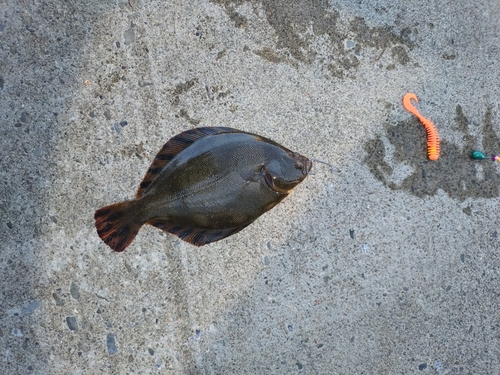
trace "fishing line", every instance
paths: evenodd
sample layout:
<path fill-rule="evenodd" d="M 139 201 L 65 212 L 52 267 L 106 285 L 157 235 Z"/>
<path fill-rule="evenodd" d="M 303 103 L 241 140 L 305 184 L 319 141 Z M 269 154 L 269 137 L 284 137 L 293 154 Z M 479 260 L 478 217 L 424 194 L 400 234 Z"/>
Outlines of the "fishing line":
<path fill-rule="evenodd" d="M 311 162 L 317 162 L 326 165 L 330 167 L 332 172 L 342 173 L 340 172 L 342 171 L 331 164 L 327 162 L 321 160 L 315 159 L 310 159 Z M 315 175 L 315 172 L 311 172 L 313 171 L 309 172 L 310 175 Z"/>

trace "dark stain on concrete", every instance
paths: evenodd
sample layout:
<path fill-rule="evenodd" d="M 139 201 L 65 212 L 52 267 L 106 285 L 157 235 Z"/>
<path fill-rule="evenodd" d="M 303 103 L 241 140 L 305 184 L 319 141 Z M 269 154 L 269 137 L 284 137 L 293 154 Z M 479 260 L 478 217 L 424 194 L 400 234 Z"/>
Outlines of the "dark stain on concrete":
<path fill-rule="evenodd" d="M 455 54 L 443 54 L 442 57 L 443 59 L 448 60 L 453 60 L 457 57 L 456 56 Z"/>
<path fill-rule="evenodd" d="M 229 96 L 232 90 L 228 89 L 224 90 L 224 87 L 220 85 L 216 85 L 212 86 L 205 85 L 205 88 L 207 93 L 208 99 L 213 100 L 211 101 L 223 99 Z"/>
<path fill-rule="evenodd" d="M 350 70 L 357 68 L 361 64 L 356 56 L 347 54 L 347 55 L 339 57 L 335 62 L 328 64 L 328 69 L 332 76 L 338 78 L 345 78 Z"/>
<path fill-rule="evenodd" d="M 222 51 L 218 52 L 216 59 L 217 60 L 221 59 L 223 57 L 227 54 L 227 49 L 223 49 L 225 50 L 220 50 Z"/>
<path fill-rule="evenodd" d="M 394 170 L 392 165 L 385 161 L 386 149 L 381 135 L 369 141 L 363 146 L 367 154 L 365 161 L 373 175 L 385 185 L 394 190 L 403 190 L 419 197 L 436 194 L 438 189 L 445 191 L 450 197 L 463 201 L 468 198 L 491 198 L 499 196 L 500 176 L 496 171 L 495 164 L 490 158 L 483 161 L 474 161 L 470 159 L 470 152 L 478 147 L 474 137 L 469 134 L 467 126 L 468 122 L 460 106 L 457 106 L 455 120 L 457 128 L 464 133 L 464 140 L 466 145 L 463 149 L 445 140 L 441 140 L 441 154 L 439 159 L 435 162 L 427 160 L 426 133 L 424 128 L 417 119 L 413 118 L 395 125 L 387 124 L 385 137 L 394 147 L 395 151 L 393 156 L 395 163 L 404 163 L 412 167 L 414 171 L 399 184 L 393 182 L 391 178 Z M 491 109 L 489 107 L 484 115 L 482 128 L 483 138 L 483 151 L 489 154 L 500 151 L 500 139 L 493 130 Z M 478 172 L 477 165 L 482 166 L 482 171 Z"/>
<path fill-rule="evenodd" d="M 399 45 L 392 48 L 391 53 L 394 60 L 398 63 L 402 65 L 406 65 L 406 64 L 411 61 L 404 47 L 400 45 Z"/>
<path fill-rule="evenodd" d="M 337 12 L 329 11 L 327 0 L 300 0 L 297 2 L 265 0 L 261 3 L 264 9 L 269 23 L 275 30 L 278 38 L 277 45 L 277 49 L 287 49 L 294 58 L 305 63 L 312 63 L 316 57 L 316 53 L 309 45 L 308 41 L 299 35 L 305 33 L 311 25 L 315 35 L 329 34 L 338 44 L 339 36 L 336 27 L 338 16 Z"/>
<path fill-rule="evenodd" d="M 498 155 L 500 152 L 500 139 L 495 132 L 493 127 L 492 116 L 492 112 L 490 107 L 485 114 L 483 124 L 483 143 L 484 151 L 490 153 L 490 154 L 495 153 Z"/>
<path fill-rule="evenodd" d="M 411 40 L 412 31 L 408 28 L 402 29 L 399 34 L 394 31 L 392 27 L 387 25 L 375 27 L 369 27 L 366 23 L 366 19 L 359 17 L 355 17 L 350 23 L 350 32 L 356 34 L 356 41 L 361 44 L 372 48 L 381 49 L 390 47 L 394 45 L 404 45 L 409 49 L 413 48 L 414 44 Z"/>
<path fill-rule="evenodd" d="M 241 5 L 247 2 L 247 0 L 213 0 L 212 2 L 222 6 L 229 17 L 232 20 L 236 27 L 241 28 L 247 26 L 248 20 L 244 16 L 237 12 L 236 8 Z"/>
<path fill-rule="evenodd" d="M 467 118 L 464 114 L 461 106 L 457 104 L 456 108 L 456 112 L 455 121 L 457 129 L 463 134 L 463 140 L 468 148 L 480 148 L 475 143 L 475 139 L 468 131 L 469 120 Z"/>
<path fill-rule="evenodd" d="M 197 126 L 201 121 L 201 120 L 190 117 L 188 113 L 185 109 L 181 109 L 178 115 L 175 116 L 184 118 L 191 124 L 195 126 Z"/>
<path fill-rule="evenodd" d="M 362 49 L 367 47 L 377 49 L 381 51 L 387 48 L 392 48 L 393 63 L 403 65 L 411 61 L 406 50 L 413 48 L 411 28 L 404 28 L 398 34 L 389 26 L 368 27 L 364 18 L 356 17 L 351 20 L 341 20 L 338 12 L 334 9 L 330 8 L 328 0 L 300 0 L 293 2 L 278 0 L 211 0 L 222 7 L 237 27 L 248 27 L 248 20 L 237 12 L 237 8 L 245 3 L 260 4 L 266 15 L 268 23 L 274 28 L 277 38 L 274 51 L 268 48 L 254 52 L 263 58 L 274 63 L 290 63 L 294 60 L 310 65 L 317 57 L 318 53 L 311 44 L 312 36 L 307 36 L 307 32 L 311 26 L 314 36 L 329 35 L 331 49 L 330 54 L 326 59 L 323 55 L 322 62 L 327 68 L 331 76 L 339 78 L 349 77 L 360 65 L 359 56 Z M 344 44 L 348 39 L 357 44 L 355 48 L 345 48 Z M 291 58 L 282 57 L 284 50 Z"/>
<path fill-rule="evenodd" d="M 187 82 L 177 84 L 174 89 L 172 89 L 173 100 L 172 101 L 172 105 L 176 106 L 179 105 L 180 101 L 180 96 L 188 91 L 197 83 L 198 83 L 198 79 L 197 78 L 193 78 L 193 79 L 186 81 Z"/>
<path fill-rule="evenodd" d="M 184 93 L 186 92 L 194 86 L 198 81 L 197 77 L 183 83 L 181 83 L 177 84 L 173 90 L 173 94 L 175 95 L 179 95 Z"/>
<path fill-rule="evenodd" d="M 234 8 L 229 8 L 229 13 L 228 13 L 231 19 L 235 24 L 235 26 L 239 28 L 244 27 L 246 27 L 248 22 L 246 18 L 234 10 Z"/>
<path fill-rule="evenodd" d="M 266 48 L 264 48 L 260 50 L 254 50 L 253 53 L 263 58 L 264 59 L 273 63 L 287 63 L 296 67 L 297 67 L 297 63 L 293 60 L 289 58 L 278 53 L 270 48 L 264 47 Z"/>

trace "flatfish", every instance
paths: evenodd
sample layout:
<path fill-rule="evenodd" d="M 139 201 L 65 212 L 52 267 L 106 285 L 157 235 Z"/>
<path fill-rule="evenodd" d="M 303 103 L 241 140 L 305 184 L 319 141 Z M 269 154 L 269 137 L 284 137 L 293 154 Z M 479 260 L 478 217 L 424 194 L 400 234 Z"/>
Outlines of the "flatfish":
<path fill-rule="evenodd" d="M 132 242 L 142 225 L 149 224 L 172 234 L 196 246 L 201 246 L 227 237 L 238 232 L 250 224 L 285 198 L 293 188 L 307 176 L 312 166 L 311 161 L 271 140 L 258 135 L 226 127 L 202 127 L 183 132 L 170 139 L 158 153 L 140 185 L 134 200 L 114 204 L 97 209 L 94 216 L 97 232 L 101 239 L 115 251 L 121 252 Z"/>

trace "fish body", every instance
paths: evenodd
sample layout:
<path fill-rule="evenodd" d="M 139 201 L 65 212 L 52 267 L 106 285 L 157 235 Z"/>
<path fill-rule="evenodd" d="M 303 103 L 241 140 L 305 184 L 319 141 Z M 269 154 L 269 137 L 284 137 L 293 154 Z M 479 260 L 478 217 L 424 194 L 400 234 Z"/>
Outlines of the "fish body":
<path fill-rule="evenodd" d="M 96 227 L 99 235 L 114 251 L 122 251 L 129 245 L 142 225 L 146 223 L 178 236 L 189 243 L 199 246 L 222 239 L 241 230 L 285 198 L 292 189 L 306 177 L 313 165 L 308 159 L 266 138 L 234 129 L 221 127 L 207 127 L 189 130 L 176 136 L 167 142 L 157 155 L 141 184 L 134 200 L 103 207 L 95 212 Z"/>

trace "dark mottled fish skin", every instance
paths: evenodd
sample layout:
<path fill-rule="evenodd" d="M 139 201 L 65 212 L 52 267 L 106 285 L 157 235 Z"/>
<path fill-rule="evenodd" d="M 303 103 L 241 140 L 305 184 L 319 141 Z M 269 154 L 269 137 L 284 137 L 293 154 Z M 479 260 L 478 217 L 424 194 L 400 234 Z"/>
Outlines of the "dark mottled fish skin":
<path fill-rule="evenodd" d="M 141 183 L 134 200 L 103 207 L 95 212 L 96 228 L 99 235 L 114 251 L 122 251 L 132 242 L 141 226 L 146 223 L 178 236 L 189 243 L 199 246 L 225 238 L 241 230 L 285 198 L 291 190 L 307 176 L 312 166 L 308 159 L 264 137 L 225 127 L 206 127 L 189 130 L 174 137 L 165 144 L 156 157 Z"/>

